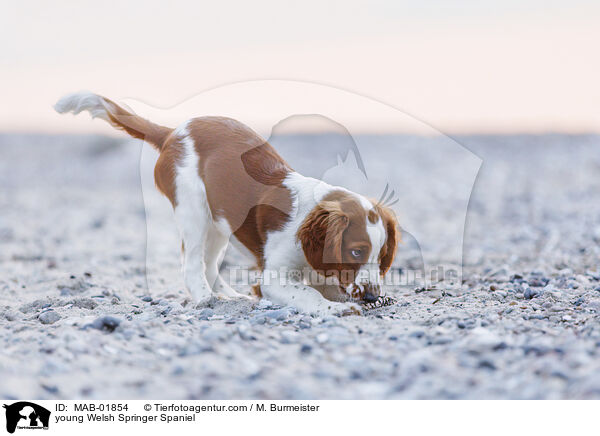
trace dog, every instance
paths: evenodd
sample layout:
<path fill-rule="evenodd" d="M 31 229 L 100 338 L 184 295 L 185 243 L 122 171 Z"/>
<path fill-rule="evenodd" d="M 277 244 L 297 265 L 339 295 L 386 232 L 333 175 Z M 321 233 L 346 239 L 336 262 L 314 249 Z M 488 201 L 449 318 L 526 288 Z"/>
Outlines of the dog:
<path fill-rule="evenodd" d="M 252 256 L 262 273 L 262 281 L 256 292 L 276 304 L 293 306 L 301 311 L 320 316 L 358 314 L 362 313 L 361 303 L 375 302 L 380 294 L 384 276 L 393 262 L 400 233 L 396 216 L 391 209 L 375 201 L 341 187 L 333 186 L 295 172 L 273 147 L 247 126 L 231 118 L 211 116 L 193 118 L 174 129 L 158 125 L 138 116 L 104 97 L 86 91 L 62 97 L 55 106 L 56 112 L 77 114 L 86 111 L 119 129 L 154 146 L 159 153 L 154 172 L 156 186 L 171 202 L 181 237 L 184 281 L 195 302 L 206 303 L 214 293 L 230 297 L 240 296 L 219 274 L 219 267 L 231 236 L 235 245 Z M 309 277 L 297 275 L 297 271 L 310 271 Z"/>

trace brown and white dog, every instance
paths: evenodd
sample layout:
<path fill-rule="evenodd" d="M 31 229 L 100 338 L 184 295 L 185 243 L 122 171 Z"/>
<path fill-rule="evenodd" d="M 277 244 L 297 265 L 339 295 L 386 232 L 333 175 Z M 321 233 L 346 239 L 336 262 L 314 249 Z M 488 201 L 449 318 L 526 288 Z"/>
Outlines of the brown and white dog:
<path fill-rule="evenodd" d="M 277 304 L 290 305 L 302 311 L 318 315 L 360 313 L 359 301 L 372 302 L 379 295 L 383 277 L 392 264 L 399 235 L 396 217 L 391 210 L 345 188 L 332 186 L 316 179 L 305 177 L 294 171 L 271 146 L 248 127 L 233 119 L 222 117 L 203 117 L 190 119 L 175 129 L 159 126 L 124 109 L 108 99 L 92 93 L 83 92 L 64 96 L 54 107 L 59 113 L 88 111 L 94 117 L 102 118 L 116 128 L 153 145 L 160 154 L 155 167 L 155 181 L 158 188 L 171 202 L 183 242 L 183 267 L 185 283 L 195 301 L 206 302 L 214 292 L 230 296 L 239 296 L 219 274 L 219 266 L 231 236 L 253 255 L 263 275 L 260 291 L 262 295 Z M 308 269 L 322 280 L 314 283 L 295 273 Z"/>

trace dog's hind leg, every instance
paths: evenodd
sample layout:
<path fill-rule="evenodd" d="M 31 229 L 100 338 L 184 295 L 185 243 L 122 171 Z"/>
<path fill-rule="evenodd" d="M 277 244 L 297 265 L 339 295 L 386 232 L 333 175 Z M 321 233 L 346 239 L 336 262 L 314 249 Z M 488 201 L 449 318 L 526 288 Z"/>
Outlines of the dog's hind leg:
<path fill-rule="evenodd" d="M 193 143 L 184 130 L 181 135 L 184 148 L 184 156 L 176 170 L 176 204 L 174 210 L 177 223 L 183 242 L 183 271 L 185 283 L 193 298 L 198 303 L 205 303 L 209 301 L 212 291 L 206 276 L 206 261 L 205 257 L 209 233 L 213 225 L 211 212 L 208 203 L 204 184 L 198 173 L 198 157 L 194 149 Z"/>
<path fill-rule="evenodd" d="M 207 230 L 211 223 L 197 210 L 189 205 L 185 205 L 179 204 L 175 210 L 178 224 L 183 241 L 183 273 L 186 286 L 190 292 L 194 301 L 198 303 L 205 303 L 210 299 L 212 292 L 206 277 L 206 273 L 205 250 L 207 242 Z"/>
<path fill-rule="evenodd" d="M 222 229 L 223 226 L 216 222 L 208 236 L 205 258 L 206 260 L 206 274 L 209 285 L 212 287 L 213 291 L 229 298 L 246 297 L 246 296 L 235 291 L 223 278 L 219 273 L 220 266 L 223 260 L 230 238 L 229 234 Z"/>

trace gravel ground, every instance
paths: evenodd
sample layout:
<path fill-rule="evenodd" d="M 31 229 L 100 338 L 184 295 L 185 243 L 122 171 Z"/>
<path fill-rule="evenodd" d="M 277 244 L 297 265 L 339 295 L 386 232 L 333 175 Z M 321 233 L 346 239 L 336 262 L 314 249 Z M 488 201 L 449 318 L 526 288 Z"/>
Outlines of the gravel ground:
<path fill-rule="evenodd" d="M 146 277 L 146 217 L 140 182 L 140 144 L 98 136 L 49 136 L 1 135 L 0 140 L 0 381 L 0 399 L 45 398 L 302 399 L 600 398 L 600 149 L 598 136 L 471 136 L 455 138 L 483 161 L 470 201 L 465 228 L 463 285 L 440 281 L 424 289 L 416 284 L 387 290 L 398 300 L 396 305 L 369 311 L 362 317 L 318 319 L 262 301 L 214 301 L 207 307 L 194 307 L 181 286 L 177 256 L 163 255 L 156 274 Z M 382 147 L 399 145 L 397 161 L 381 163 L 390 171 L 380 176 L 393 181 L 396 173 L 415 178 L 426 169 L 442 174 L 461 173 L 461 160 L 428 152 L 437 139 L 400 136 L 362 138 Z M 433 201 L 409 200 L 411 189 L 401 189 L 398 210 L 416 211 L 433 233 L 450 233 L 443 222 L 453 219 L 453 188 L 430 178 L 447 191 Z M 310 172 L 310 159 L 335 137 L 316 135 L 281 138 L 276 142 L 295 168 Z M 424 250 L 429 258 L 446 262 L 447 243 L 441 235 L 424 246 L 407 234 L 395 265 L 398 271 L 421 267 Z M 234 250 L 229 250 L 224 270 L 244 262 Z M 176 241 L 165 247 L 165 253 L 178 253 Z M 308 144 L 305 149 L 299 153 L 297 144 Z"/>

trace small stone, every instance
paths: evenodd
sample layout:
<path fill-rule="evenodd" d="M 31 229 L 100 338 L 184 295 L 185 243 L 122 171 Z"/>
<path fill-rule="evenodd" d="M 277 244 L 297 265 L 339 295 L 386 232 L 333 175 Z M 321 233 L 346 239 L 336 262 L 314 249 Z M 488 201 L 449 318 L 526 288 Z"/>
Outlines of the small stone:
<path fill-rule="evenodd" d="M 528 282 L 529 286 L 534 287 L 544 287 L 549 283 L 550 279 L 546 277 L 535 277 L 528 280 Z"/>
<path fill-rule="evenodd" d="M 263 316 L 259 316 L 251 318 L 250 322 L 254 325 L 261 325 L 266 323 L 267 318 Z"/>
<path fill-rule="evenodd" d="M 246 340 L 256 340 L 256 336 L 252 335 L 252 331 L 247 325 L 241 324 L 243 325 L 238 325 L 237 330 L 239 335 L 241 339 Z"/>
<path fill-rule="evenodd" d="M 261 312 L 255 316 L 251 322 L 255 323 L 263 323 L 268 320 L 273 321 L 283 321 L 287 319 L 293 315 L 297 313 L 297 310 L 291 307 L 285 307 L 280 309 Z M 266 321 L 259 321 L 263 319 Z"/>
<path fill-rule="evenodd" d="M 475 328 L 476 324 L 476 320 L 472 319 L 463 319 L 465 320 L 461 320 L 457 321 L 457 327 L 460 329 L 471 329 Z"/>
<path fill-rule="evenodd" d="M 414 330 L 416 331 L 412 331 L 409 335 L 409 337 L 416 338 L 422 338 L 425 334 L 425 332 L 421 330 Z"/>
<path fill-rule="evenodd" d="M 8 321 L 14 321 L 18 319 L 18 315 L 16 312 L 8 310 L 9 311 L 4 312 L 3 317 Z"/>
<path fill-rule="evenodd" d="M 329 336 L 325 333 L 321 333 L 317 335 L 315 339 L 316 339 L 317 343 L 322 344 L 323 344 L 329 340 Z"/>
<path fill-rule="evenodd" d="M 524 292 L 524 298 L 529 300 L 539 296 L 542 293 L 537 289 L 527 288 Z"/>
<path fill-rule="evenodd" d="M 72 301 L 71 304 L 76 307 L 79 308 L 91 310 L 95 309 L 98 305 L 99 304 L 95 301 L 89 298 L 79 298 Z"/>
<path fill-rule="evenodd" d="M 300 353 L 303 354 L 308 354 L 312 352 L 312 348 L 311 346 L 307 344 L 303 344 L 300 349 Z"/>
<path fill-rule="evenodd" d="M 201 320 L 207 320 L 213 316 L 214 316 L 214 312 L 213 310 L 209 308 L 204 308 L 206 309 L 202 309 L 198 315 L 198 318 Z"/>
<path fill-rule="evenodd" d="M 148 296 L 145 296 L 141 297 L 141 300 L 145 302 L 151 302 L 153 300 L 152 297 L 147 295 Z"/>
<path fill-rule="evenodd" d="M 38 317 L 39 321 L 43 324 L 52 324 L 56 322 L 62 318 L 55 311 L 51 310 L 50 310 L 40 314 Z"/>
<path fill-rule="evenodd" d="M 306 316 L 302 318 L 301 318 L 298 323 L 298 327 L 302 329 L 308 329 L 312 327 L 312 318 Z"/>
<path fill-rule="evenodd" d="M 41 384 L 41 387 L 47 392 L 54 395 L 58 393 L 59 391 L 58 387 L 54 385 L 51 385 Z"/>
<path fill-rule="evenodd" d="M 493 361 L 486 359 L 484 359 L 479 362 L 478 367 L 484 369 L 492 370 L 492 371 L 496 370 L 496 366 Z"/>
<path fill-rule="evenodd" d="M 273 307 L 273 303 L 270 301 L 264 298 L 262 298 L 259 302 L 256 307 L 259 309 L 266 309 L 271 308 Z"/>
<path fill-rule="evenodd" d="M 102 316 L 104 317 L 97 318 L 94 322 L 89 325 L 89 327 L 100 330 L 109 332 L 113 332 L 121 324 L 121 320 L 115 317 L 111 316 Z"/>

